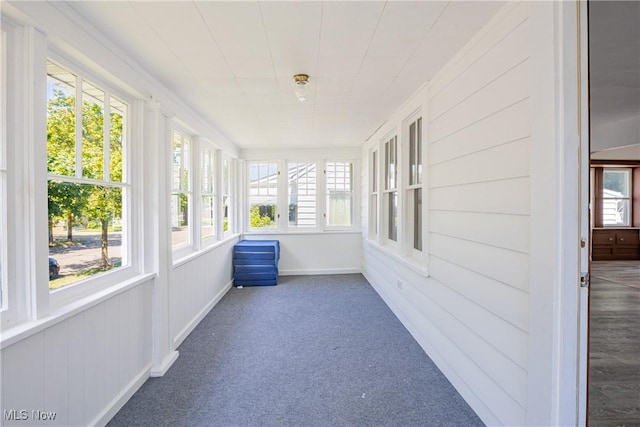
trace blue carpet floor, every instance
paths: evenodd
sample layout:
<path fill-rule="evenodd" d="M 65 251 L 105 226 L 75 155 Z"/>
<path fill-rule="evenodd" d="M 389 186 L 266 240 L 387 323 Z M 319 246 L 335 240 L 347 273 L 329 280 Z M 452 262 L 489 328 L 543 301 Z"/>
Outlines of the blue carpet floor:
<path fill-rule="evenodd" d="M 111 421 L 108 426 L 424 426 L 475 426 L 484 425 L 360 274 L 317 276 L 284 276 L 275 287 L 232 288 L 179 347 L 180 357 L 163 378 L 150 378 Z"/>

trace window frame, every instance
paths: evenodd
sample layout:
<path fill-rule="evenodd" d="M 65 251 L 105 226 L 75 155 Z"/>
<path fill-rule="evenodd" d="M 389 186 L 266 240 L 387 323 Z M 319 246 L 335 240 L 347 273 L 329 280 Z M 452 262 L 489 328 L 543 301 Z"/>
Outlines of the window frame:
<path fill-rule="evenodd" d="M 333 159 L 324 161 L 324 178 L 322 185 L 325 195 L 324 200 L 323 229 L 328 231 L 349 230 L 356 228 L 358 223 L 357 207 L 356 203 L 357 191 L 357 180 L 355 171 L 357 166 L 356 161 L 351 159 Z M 328 223 L 330 206 L 329 197 L 328 175 L 327 171 L 329 163 L 346 163 L 350 164 L 349 173 L 350 189 L 349 193 L 350 197 L 350 225 L 337 225 Z"/>
<path fill-rule="evenodd" d="M 320 212 L 319 189 L 320 177 L 319 170 L 321 166 L 317 161 L 311 160 L 285 160 L 286 180 L 286 186 L 287 190 L 285 195 L 287 208 L 286 213 L 287 220 L 282 222 L 285 229 L 293 231 L 312 231 L 320 229 Z M 290 174 L 290 164 L 303 165 L 313 165 L 315 176 L 315 183 L 314 206 L 313 225 L 308 226 L 300 225 L 291 225 L 290 222 L 290 195 L 291 182 L 289 174 Z"/>
<path fill-rule="evenodd" d="M 403 121 L 403 136 L 406 141 L 403 148 L 406 168 L 406 173 L 402 172 L 403 178 L 405 200 L 402 204 L 405 208 L 404 216 L 405 224 L 404 247 L 407 254 L 414 258 L 421 259 L 425 248 L 425 237 L 424 233 L 425 217 L 425 194 L 424 141 L 422 112 L 418 110 Z M 418 213 L 415 199 L 419 190 L 420 194 L 420 210 Z M 416 235 L 416 221 L 419 217 L 419 231 Z M 416 248 L 416 238 L 419 238 L 420 249 Z M 412 134 L 412 128 L 415 124 L 415 134 Z"/>
<path fill-rule="evenodd" d="M 369 197 L 368 201 L 369 207 L 369 219 L 368 236 L 369 240 L 376 241 L 379 239 L 379 211 L 380 189 L 380 178 L 379 167 L 380 163 L 379 154 L 380 151 L 378 146 L 374 146 L 369 153 Z"/>
<path fill-rule="evenodd" d="M 109 102 L 113 97 L 127 106 L 126 117 L 123 117 L 123 141 L 122 152 L 123 160 L 121 181 L 111 181 L 109 176 L 97 179 L 80 176 L 82 167 L 76 167 L 76 174 L 72 176 L 49 173 L 46 167 L 42 174 L 47 183 L 51 180 L 112 187 L 120 187 L 122 191 L 122 223 L 121 266 L 86 278 L 54 290 L 49 290 L 49 307 L 55 309 L 79 298 L 96 292 L 137 274 L 138 260 L 131 256 L 135 238 L 140 232 L 133 218 L 140 212 L 138 203 L 134 202 L 133 194 L 137 185 L 136 177 L 131 173 L 131 161 L 139 145 L 139 141 L 134 140 L 134 127 L 142 127 L 142 120 L 135 112 L 136 99 L 112 83 L 107 82 L 88 70 L 81 64 L 68 60 L 54 51 L 48 50 L 44 63 L 52 62 L 76 77 L 76 83 L 86 81 L 108 94 Z M 76 161 L 82 161 L 82 130 L 76 127 Z M 47 108 L 46 103 L 43 108 L 44 127 L 47 127 Z M 48 74 L 45 68 L 42 84 L 47 85 Z M 78 93 L 83 94 L 81 85 L 75 88 L 76 99 Z M 47 142 L 45 138 L 44 145 L 44 156 L 48 156 Z M 109 157 L 105 154 L 103 166 L 107 164 Z M 76 123 L 82 123 L 82 118 L 76 118 Z M 107 111 L 112 107 L 110 101 Z M 109 130 L 110 124 L 103 131 Z M 75 111 L 79 110 L 77 102 Z"/>
<path fill-rule="evenodd" d="M 602 226 L 606 228 L 628 228 L 633 226 L 633 198 L 634 192 L 633 183 L 633 168 L 620 166 L 621 167 L 608 167 L 606 166 L 602 168 L 602 186 L 601 205 L 600 212 L 602 216 L 600 219 Z M 628 195 L 624 197 L 606 197 L 604 194 L 604 178 L 607 172 L 622 172 L 626 174 L 627 185 L 628 189 Z M 627 221 L 623 224 L 607 224 L 604 220 L 604 205 L 607 200 L 623 200 L 627 201 L 628 211 Z"/>
<path fill-rule="evenodd" d="M 250 232 L 259 233 L 272 233 L 281 231 L 281 217 L 280 212 L 282 204 L 281 199 L 283 195 L 282 189 L 283 185 L 281 178 L 282 161 L 273 160 L 250 160 L 246 162 L 246 176 L 247 182 L 245 187 L 247 192 L 245 213 L 246 219 L 245 229 Z M 274 175 L 276 176 L 275 195 L 268 194 L 270 190 L 269 182 L 267 185 L 267 192 L 266 196 L 271 197 L 275 197 L 275 204 L 276 211 L 274 217 L 274 226 L 270 227 L 255 227 L 251 226 L 251 217 L 252 201 L 251 186 L 252 182 L 251 177 L 251 167 L 256 164 L 259 165 L 266 165 L 269 170 L 270 165 L 275 165 L 276 169 Z"/>
<path fill-rule="evenodd" d="M 2 29 L 0 29 L 0 86 L 2 90 L 0 94 L 0 312 L 4 312 L 8 307 L 8 285 L 7 232 L 7 176 L 8 172 L 7 161 L 7 122 L 6 118 L 7 112 L 7 75 L 8 68 L 7 63 L 8 56 L 7 51 L 7 46 L 8 34 Z"/>
<path fill-rule="evenodd" d="M 402 222 L 400 188 L 398 177 L 402 177 L 399 165 L 402 163 L 398 156 L 401 151 L 398 147 L 400 143 L 395 129 L 387 135 L 381 142 L 381 148 L 384 154 L 383 170 L 382 174 L 383 178 L 381 223 L 382 239 L 383 244 L 393 248 L 398 248 L 402 238 Z M 395 227 L 395 240 L 391 235 L 391 221 L 393 214 L 391 209 L 395 207 L 394 211 L 396 220 Z M 390 203 L 393 197 L 395 206 Z M 393 157 L 391 155 L 393 149 Z"/>
<path fill-rule="evenodd" d="M 198 175 L 199 181 L 198 192 L 197 196 L 199 201 L 198 212 L 200 213 L 198 217 L 199 231 L 198 235 L 200 247 L 206 247 L 211 245 L 219 240 L 218 223 L 218 163 L 219 151 L 212 144 L 205 140 L 199 138 L 199 171 Z M 211 227 L 214 233 L 205 237 L 203 233 L 202 214 L 204 205 L 203 201 L 205 197 L 210 197 L 212 201 L 213 223 Z M 209 152 L 209 165 L 210 171 L 209 182 L 205 184 L 205 179 L 208 179 L 205 175 L 205 151 Z M 207 187 L 208 191 L 204 189 Z"/>
<path fill-rule="evenodd" d="M 183 167 L 185 162 L 184 153 L 184 141 L 188 141 L 187 175 L 186 190 L 182 188 L 183 184 L 182 180 L 179 181 L 178 188 L 174 187 L 174 163 L 173 158 L 169 159 L 171 167 L 170 169 L 171 173 L 169 191 L 169 201 L 168 205 L 169 211 L 169 219 L 170 235 L 169 241 L 171 245 L 174 263 L 178 260 L 192 251 L 194 246 L 199 239 L 194 236 L 194 211 L 196 207 L 194 203 L 194 182 L 199 182 L 194 177 L 194 170 L 193 166 L 197 163 L 197 155 L 193 155 L 197 150 L 196 137 L 190 132 L 178 124 L 173 122 L 170 128 L 170 158 L 174 154 L 175 135 L 180 135 L 181 139 L 181 153 L 179 175 L 181 176 L 184 169 Z M 187 240 L 177 245 L 173 241 L 173 214 L 172 205 L 174 194 L 179 196 L 183 193 L 187 198 L 187 216 L 186 214 L 187 228 L 186 232 Z"/>
<path fill-rule="evenodd" d="M 238 176 L 236 172 L 237 163 L 236 160 L 225 153 L 219 153 L 218 162 L 220 172 L 219 176 L 220 188 L 220 197 L 219 199 L 220 205 L 218 210 L 220 219 L 218 226 L 219 230 L 219 235 L 225 238 L 233 236 L 237 230 L 237 203 L 237 183 L 235 178 Z M 224 230 L 224 220 L 227 219 L 227 230 Z M 225 214 L 225 196 L 227 199 L 226 205 L 227 209 Z"/>

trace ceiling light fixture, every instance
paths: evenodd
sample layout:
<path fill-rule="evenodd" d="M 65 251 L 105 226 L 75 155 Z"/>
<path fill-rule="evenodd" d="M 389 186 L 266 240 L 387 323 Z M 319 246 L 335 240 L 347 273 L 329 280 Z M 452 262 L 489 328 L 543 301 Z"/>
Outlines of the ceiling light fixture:
<path fill-rule="evenodd" d="M 306 74 L 297 74 L 293 76 L 294 80 L 294 93 L 299 101 L 303 102 L 308 98 L 309 76 Z"/>

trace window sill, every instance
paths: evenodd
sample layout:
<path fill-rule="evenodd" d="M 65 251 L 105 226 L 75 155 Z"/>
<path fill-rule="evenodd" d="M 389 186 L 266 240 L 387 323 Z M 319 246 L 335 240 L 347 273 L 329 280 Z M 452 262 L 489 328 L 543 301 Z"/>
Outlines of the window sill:
<path fill-rule="evenodd" d="M 312 235 L 335 234 L 362 234 L 362 231 L 358 229 L 353 229 L 349 229 L 341 230 L 337 229 L 325 230 L 289 230 L 283 231 L 279 230 L 265 231 L 251 230 L 244 233 L 243 235 L 249 236 L 256 235 Z"/>
<path fill-rule="evenodd" d="M 365 244 L 374 249 L 375 249 L 380 253 L 393 260 L 409 268 L 415 272 L 423 277 L 429 277 L 428 265 L 423 265 L 419 260 L 414 257 L 408 256 L 403 256 L 400 254 L 391 250 L 383 245 L 368 240 L 364 240 Z"/>
<path fill-rule="evenodd" d="M 17 325 L 11 328 L 6 331 L 2 331 L 2 335 L 0 341 L 0 350 L 8 347 L 33 335 L 72 317 L 90 308 L 116 296 L 133 288 L 147 282 L 155 277 L 155 273 L 147 273 L 138 275 L 108 288 L 72 302 L 54 311 L 46 317 Z"/>
<path fill-rule="evenodd" d="M 186 253 L 186 255 L 180 254 L 181 256 L 174 261 L 172 267 L 176 268 L 189 262 L 199 257 L 224 245 L 230 241 L 239 237 L 241 235 L 236 233 L 228 236 L 225 236 L 223 240 L 220 240 L 215 243 L 205 246 L 198 250 L 193 250 Z"/>

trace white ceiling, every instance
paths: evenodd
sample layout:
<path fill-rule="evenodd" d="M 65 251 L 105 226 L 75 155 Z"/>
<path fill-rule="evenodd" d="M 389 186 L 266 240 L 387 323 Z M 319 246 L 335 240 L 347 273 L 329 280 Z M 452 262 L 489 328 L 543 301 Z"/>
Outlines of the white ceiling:
<path fill-rule="evenodd" d="M 359 146 L 413 93 L 428 80 L 494 15 L 504 2 L 468 1 L 292 1 L 288 2 L 218 1 L 129 1 L 117 2 L 71 1 L 67 4 L 105 35 L 242 149 L 276 148 L 349 147 Z M 293 94 L 293 77 L 297 73 L 309 73 L 312 92 L 308 100 L 301 104 Z"/>
<path fill-rule="evenodd" d="M 592 120 L 596 123 L 619 120 L 627 117 L 640 115 L 640 1 L 590 1 L 589 6 L 590 94 Z"/>
<path fill-rule="evenodd" d="M 640 1 L 589 1 L 589 61 L 591 140 L 592 152 L 604 149 L 611 150 L 598 155 L 593 158 L 613 159 L 612 158 L 640 160 L 640 83 Z"/>

